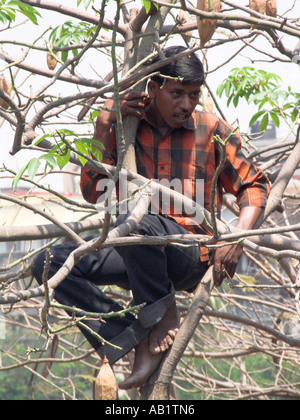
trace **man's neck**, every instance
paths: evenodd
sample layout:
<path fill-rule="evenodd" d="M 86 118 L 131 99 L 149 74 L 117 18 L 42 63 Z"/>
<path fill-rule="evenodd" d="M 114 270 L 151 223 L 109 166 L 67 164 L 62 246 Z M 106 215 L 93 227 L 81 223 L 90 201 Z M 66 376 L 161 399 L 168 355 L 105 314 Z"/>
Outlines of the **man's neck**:
<path fill-rule="evenodd" d="M 172 128 L 167 125 L 156 111 L 155 107 L 152 102 L 145 108 L 145 112 L 148 122 L 152 125 L 157 128 L 163 137 L 167 136 L 172 130 Z"/>

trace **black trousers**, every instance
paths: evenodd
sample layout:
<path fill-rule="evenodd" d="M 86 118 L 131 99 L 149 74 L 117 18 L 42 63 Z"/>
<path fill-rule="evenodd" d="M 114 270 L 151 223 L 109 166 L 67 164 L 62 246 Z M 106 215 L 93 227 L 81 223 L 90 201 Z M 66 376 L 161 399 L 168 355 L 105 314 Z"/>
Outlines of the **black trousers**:
<path fill-rule="evenodd" d="M 124 309 L 116 302 L 107 296 L 98 286 L 115 285 L 132 291 L 133 299 L 132 304 L 136 305 L 146 303 L 145 307 L 140 310 L 137 317 L 129 313 L 122 317 L 105 318 L 105 322 L 94 320 L 84 321 L 87 326 L 110 343 L 122 349 L 107 345 L 103 345 L 95 336 L 85 329 L 81 328 L 82 332 L 101 357 L 106 355 L 111 364 L 120 359 L 151 333 L 151 328 L 161 320 L 170 306 L 174 301 L 176 290 L 189 290 L 199 283 L 208 268 L 207 264 L 200 261 L 199 246 L 181 248 L 173 246 L 142 246 L 125 246 L 113 248 L 103 249 L 96 253 L 85 257 L 76 265 L 70 274 L 55 290 L 55 298 L 59 303 L 69 306 L 73 306 L 91 312 L 101 313 L 116 312 Z M 185 234 L 189 232 L 179 225 L 172 219 L 160 215 L 148 214 L 143 217 L 140 230 L 136 234 L 151 236 L 161 236 L 177 234 Z M 65 243 L 51 248 L 52 260 L 48 277 L 51 278 L 61 267 L 69 255 L 77 246 L 73 243 Z M 42 277 L 46 255 L 43 251 L 35 259 L 32 271 L 39 284 L 42 284 Z M 121 224 L 127 216 L 122 215 L 118 217 L 116 225 Z"/>

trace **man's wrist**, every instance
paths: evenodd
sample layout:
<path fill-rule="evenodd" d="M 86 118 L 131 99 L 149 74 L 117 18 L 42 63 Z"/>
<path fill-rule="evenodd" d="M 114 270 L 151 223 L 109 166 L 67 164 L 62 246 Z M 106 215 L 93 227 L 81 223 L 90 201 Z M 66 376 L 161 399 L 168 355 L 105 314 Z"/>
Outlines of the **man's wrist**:
<path fill-rule="evenodd" d="M 252 230 L 254 227 L 262 211 L 262 209 L 257 207 L 246 207 L 241 210 L 239 220 L 236 226 L 237 229 L 246 230 Z"/>
<path fill-rule="evenodd" d="M 115 119 L 114 102 L 113 100 L 109 100 L 104 103 L 104 104 L 98 116 L 98 120 L 101 125 L 104 128 L 110 128 L 116 122 Z"/>

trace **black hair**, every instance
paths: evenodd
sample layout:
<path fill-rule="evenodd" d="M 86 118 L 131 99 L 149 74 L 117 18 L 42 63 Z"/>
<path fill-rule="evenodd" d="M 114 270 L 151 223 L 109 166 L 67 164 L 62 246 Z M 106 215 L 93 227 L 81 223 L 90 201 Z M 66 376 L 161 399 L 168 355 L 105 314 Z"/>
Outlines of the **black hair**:
<path fill-rule="evenodd" d="M 171 77 L 176 79 L 178 78 L 182 79 L 182 84 L 188 84 L 192 83 L 199 82 L 200 86 L 204 84 L 205 80 L 204 69 L 202 63 L 198 57 L 195 53 L 191 53 L 175 61 L 160 68 L 159 71 L 162 76 L 166 76 Z M 162 52 L 167 59 L 188 50 L 184 47 L 180 46 L 175 46 L 167 48 Z M 165 79 L 159 75 L 154 76 L 150 79 L 154 81 L 160 86 L 164 83 Z M 159 55 L 152 60 L 151 64 L 157 63 L 162 60 Z"/>

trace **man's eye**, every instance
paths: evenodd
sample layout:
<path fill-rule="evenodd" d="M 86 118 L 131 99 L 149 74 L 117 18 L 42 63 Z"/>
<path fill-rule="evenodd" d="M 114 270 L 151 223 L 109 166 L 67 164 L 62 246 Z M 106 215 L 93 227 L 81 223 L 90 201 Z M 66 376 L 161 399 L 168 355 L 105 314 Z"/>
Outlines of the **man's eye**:
<path fill-rule="evenodd" d="M 175 91 L 173 92 L 173 96 L 177 98 L 181 96 L 181 92 L 177 91 L 179 92 Z"/>

